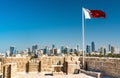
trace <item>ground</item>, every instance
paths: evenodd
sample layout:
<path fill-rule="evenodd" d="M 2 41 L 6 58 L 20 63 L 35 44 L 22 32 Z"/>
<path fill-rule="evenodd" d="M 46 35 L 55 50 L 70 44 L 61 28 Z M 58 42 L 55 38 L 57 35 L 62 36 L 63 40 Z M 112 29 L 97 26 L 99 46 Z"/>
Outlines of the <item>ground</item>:
<path fill-rule="evenodd" d="M 19 73 L 21 72 L 17 73 L 17 78 L 94 78 L 96 77 L 89 76 L 85 74 L 81 73 L 79 74 L 75 74 L 63 75 L 53 76 L 49 75 L 45 75 L 45 72 L 39 73 Z"/>

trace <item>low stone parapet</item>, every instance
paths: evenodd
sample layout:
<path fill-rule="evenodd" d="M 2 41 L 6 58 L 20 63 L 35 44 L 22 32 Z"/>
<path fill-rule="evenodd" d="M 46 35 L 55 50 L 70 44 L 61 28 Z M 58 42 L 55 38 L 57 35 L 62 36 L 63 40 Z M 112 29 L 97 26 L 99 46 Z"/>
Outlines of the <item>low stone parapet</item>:
<path fill-rule="evenodd" d="M 80 72 L 83 73 L 87 74 L 88 75 L 93 76 L 97 78 L 101 78 L 101 73 L 99 72 L 87 71 L 80 69 Z"/>

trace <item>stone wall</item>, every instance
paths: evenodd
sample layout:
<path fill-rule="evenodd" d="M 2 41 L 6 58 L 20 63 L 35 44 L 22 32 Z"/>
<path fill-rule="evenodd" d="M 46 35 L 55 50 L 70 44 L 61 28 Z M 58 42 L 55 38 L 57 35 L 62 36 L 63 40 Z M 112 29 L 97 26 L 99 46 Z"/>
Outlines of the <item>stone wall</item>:
<path fill-rule="evenodd" d="M 50 72 L 54 71 L 53 65 L 63 65 L 62 69 L 60 69 L 64 72 L 69 74 L 70 73 L 74 73 L 75 68 L 76 69 L 79 69 L 79 66 L 80 62 L 78 62 L 78 59 L 79 57 L 73 56 L 75 57 L 69 56 L 64 57 L 60 56 L 44 56 L 37 59 L 25 58 L 19 58 L 13 57 L 11 58 L 9 57 L 0 59 L 0 72 L 4 72 L 2 71 L 5 70 L 9 69 L 9 64 L 8 66 L 5 64 L 12 63 L 16 63 L 17 68 L 16 71 L 17 72 L 39 72 L 50 71 Z M 85 60 L 85 65 L 86 69 L 91 70 L 99 71 L 103 72 L 103 74 L 112 76 L 118 78 L 120 78 L 120 58 L 104 58 L 90 57 L 86 57 Z M 81 58 L 80 56 L 80 61 L 82 61 L 82 57 Z M 4 66 L 5 65 L 7 66 Z"/>
<path fill-rule="evenodd" d="M 64 57 L 54 56 L 55 57 L 51 56 L 49 57 L 42 57 L 40 58 L 41 64 L 41 71 L 51 71 L 49 72 L 54 71 L 54 69 L 52 65 L 63 65 L 64 61 Z"/>
<path fill-rule="evenodd" d="M 26 66 L 27 62 L 31 59 L 30 58 L 26 58 L 20 57 L 22 58 L 10 57 L 6 57 L 8 58 L 3 58 L 2 62 L 3 64 L 2 65 L 6 64 L 7 63 L 16 63 L 17 65 L 17 72 L 26 72 Z"/>
<path fill-rule="evenodd" d="M 0 64 L 2 63 L 2 65 L 9 63 L 16 63 L 17 65 L 17 72 L 43 72 L 47 71 L 50 72 L 54 71 L 54 65 L 65 65 L 63 64 L 67 61 L 74 61 L 72 62 L 77 61 L 78 61 L 78 57 L 74 56 L 75 57 L 69 56 L 65 56 L 67 57 L 61 56 L 43 56 L 41 57 L 40 57 L 36 59 L 26 58 L 28 57 L 24 58 L 26 57 L 18 57 L 20 58 L 14 57 L 9 57 L 0 59 L 1 63 Z M 64 69 L 67 67 L 63 66 L 62 66 L 61 70 L 64 71 Z M 3 66 L 0 67 L 3 68 Z"/>
<path fill-rule="evenodd" d="M 6 63 L 8 64 L 4 64 L 3 67 L 3 78 L 16 78 L 17 67 L 16 63 Z"/>
<path fill-rule="evenodd" d="M 105 58 L 91 57 L 86 57 L 85 60 L 85 65 L 86 69 L 90 70 L 99 71 L 106 75 L 108 75 L 116 78 L 120 78 L 120 58 Z M 82 57 L 80 60 L 82 61 Z"/>
<path fill-rule="evenodd" d="M 26 69 L 29 69 L 27 70 L 25 71 L 27 72 L 40 72 L 40 67 L 41 69 L 40 64 L 40 63 L 38 59 L 31 59 L 26 65 Z"/>
<path fill-rule="evenodd" d="M 64 64 L 64 70 L 66 73 L 67 74 L 74 74 L 75 72 L 75 70 L 80 69 L 80 62 L 78 61 L 66 61 Z"/>
<path fill-rule="evenodd" d="M 13 57 L 2 58 L 2 60 L 0 60 L 1 61 L 0 63 L 1 67 L 0 68 L 3 68 L 0 71 L 1 72 L 3 73 L 3 78 L 14 78 L 16 72 L 28 72 L 26 73 L 33 72 L 52 72 L 54 75 L 66 73 L 66 74 L 73 73 L 74 73 L 75 69 L 79 69 L 79 66 L 80 62 L 78 62 L 78 57 L 66 56 L 68 57 L 56 56 L 43 56 L 36 59 L 34 58 L 21 58 L 23 57 L 19 58 Z M 59 67 L 60 65 L 60 69 L 58 70 L 60 71 L 56 72 L 56 68 L 57 70 Z"/>

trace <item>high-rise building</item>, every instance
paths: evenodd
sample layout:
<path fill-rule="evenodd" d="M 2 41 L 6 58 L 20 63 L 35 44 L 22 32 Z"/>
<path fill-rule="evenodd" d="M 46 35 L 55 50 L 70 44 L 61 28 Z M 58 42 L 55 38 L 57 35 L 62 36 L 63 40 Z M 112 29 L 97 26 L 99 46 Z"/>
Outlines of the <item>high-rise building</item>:
<path fill-rule="evenodd" d="M 116 47 L 115 46 L 111 46 L 111 52 L 112 54 L 116 54 Z"/>
<path fill-rule="evenodd" d="M 10 46 L 10 55 L 11 57 L 14 53 L 15 55 L 15 46 Z"/>
<path fill-rule="evenodd" d="M 107 49 L 104 45 L 102 48 L 101 46 L 101 51 L 99 52 L 105 56 L 107 53 Z"/>
<path fill-rule="evenodd" d="M 32 52 L 36 51 L 37 49 L 38 51 L 38 45 L 36 44 L 32 46 Z"/>
<path fill-rule="evenodd" d="M 43 54 L 47 54 L 47 50 L 46 47 L 43 51 Z"/>
<path fill-rule="evenodd" d="M 30 48 L 27 48 L 28 54 L 31 54 L 31 52 Z"/>
<path fill-rule="evenodd" d="M 109 47 L 107 48 L 109 48 L 109 52 L 111 52 L 111 45 L 109 43 Z"/>
<path fill-rule="evenodd" d="M 46 45 L 43 51 L 43 54 L 50 54 L 49 51 L 49 47 L 47 46 Z"/>
<path fill-rule="evenodd" d="M 71 53 L 75 51 L 71 48 L 70 51 Z"/>
<path fill-rule="evenodd" d="M 92 52 L 95 52 L 95 43 L 93 42 L 91 42 L 91 48 Z"/>
<path fill-rule="evenodd" d="M 104 47 L 101 47 L 100 49 L 100 53 L 104 54 Z"/>
<path fill-rule="evenodd" d="M 106 54 L 107 50 L 108 49 L 104 48 L 104 57 Z"/>
<path fill-rule="evenodd" d="M 55 45 L 53 43 L 52 48 L 55 48 Z"/>
<path fill-rule="evenodd" d="M 61 46 L 61 53 L 65 53 L 64 52 L 65 47 L 63 46 Z"/>
<path fill-rule="evenodd" d="M 77 47 L 77 52 L 80 52 L 80 48 L 78 44 Z"/>
<path fill-rule="evenodd" d="M 67 45 L 64 50 L 64 52 L 66 55 L 69 51 L 70 53 L 70 49 Z"/>
<path fill-rule="evenodd" d="M 54 55 L 56 55 L 60 54 L 60 49 L 54 49 Z"/>
<path fill-rule="evenodd" d="M 87 45 L 86 48 L 86 52 L 89 53 L 90 53 L 90 45 Z"/>

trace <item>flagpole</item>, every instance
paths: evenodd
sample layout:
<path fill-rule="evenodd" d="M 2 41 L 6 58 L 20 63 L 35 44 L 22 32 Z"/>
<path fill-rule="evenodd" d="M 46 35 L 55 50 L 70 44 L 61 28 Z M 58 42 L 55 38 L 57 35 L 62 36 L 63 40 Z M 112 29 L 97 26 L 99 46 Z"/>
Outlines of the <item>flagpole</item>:
<path fill-rule="evenodd" d="M 85 44 L 84 35 L 84 18 L 83 7 L 82 10 L 82 56 L 83 54 L 82 63 L 83 65 L 82 66 L 84 70 L 84 42 Z"/>

